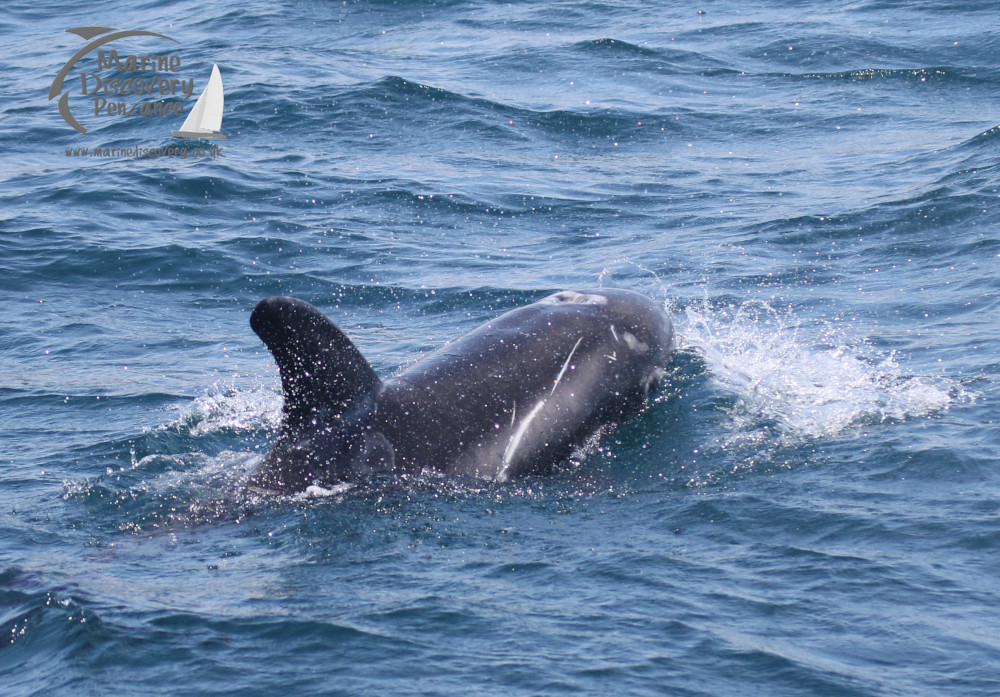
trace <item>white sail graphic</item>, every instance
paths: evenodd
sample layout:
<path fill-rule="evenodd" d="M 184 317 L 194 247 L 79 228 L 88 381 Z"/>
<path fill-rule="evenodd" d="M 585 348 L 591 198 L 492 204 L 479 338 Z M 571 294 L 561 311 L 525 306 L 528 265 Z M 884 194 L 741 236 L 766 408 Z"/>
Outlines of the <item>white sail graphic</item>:
<path fill-rule="evenodd" d="M 221 128 L 224 103 L 224 93 L 222 80 L 217 64 L 213 64 L 212 71 L 207 85 L 201 94 L 179 131 L 172 131 L 172 136 L 187 138 L 227 138 L 224 134 L 218 132 Z"/>

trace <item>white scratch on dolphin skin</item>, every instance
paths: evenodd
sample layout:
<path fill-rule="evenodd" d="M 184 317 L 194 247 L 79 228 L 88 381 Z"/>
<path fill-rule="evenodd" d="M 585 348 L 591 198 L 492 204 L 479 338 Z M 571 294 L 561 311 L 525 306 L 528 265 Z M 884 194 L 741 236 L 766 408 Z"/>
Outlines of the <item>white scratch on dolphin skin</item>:
<path fill-rule="evenodd" d="M 294 497 L 297 501 L 311 498 L 322 498 L 334 496 L 344 493 L 355 487 L 355 483 L 341 482 L 329 488 L 324 487 L 314 484 L 309 486 L 302 492 Z"/>
<path fill-rule="evenodd" d="M 568 356 L 554 382 L 550 395 L 554 393 L 570 364 L 570 362 L 577 349 L 582 341 L 583 337 L 581 336 L 577 341 Z"/>
<path fill-rule="evenodd" d="M 589 294 L 572 291 L 560 291 L 539 301 L 541 303 L 550 303 L 554 304 L 559 303 L 597 305 L 603 305 L 607 304 L 608 300 L 606 296 L 594 293 Z"/>
<path fill-rule="evenodd" d="M 614 338 L 616 342 L 620 340 L 618 336 L 614 325 L 611 325 L 610 327 L 612 335 Z"/>
<path fill-rule="evenodd" d="M 649 350 L 649 346 L 635 337 L 632 333 L 626 332 L 624 335 L 624 339 L 629 348 L 633 351 L 640 354 L 644 354 Z"/>
<path fill-rule="evenodd" d="M 543 398 L 538 402 L 519 425 L 508 443 L 503 456 L 502 466 L 496 476 L 496 481 L 503 482 L 508 479 L 508 472 L 514 455 L 530 424 L 544 406 L 547 401 Z"/>

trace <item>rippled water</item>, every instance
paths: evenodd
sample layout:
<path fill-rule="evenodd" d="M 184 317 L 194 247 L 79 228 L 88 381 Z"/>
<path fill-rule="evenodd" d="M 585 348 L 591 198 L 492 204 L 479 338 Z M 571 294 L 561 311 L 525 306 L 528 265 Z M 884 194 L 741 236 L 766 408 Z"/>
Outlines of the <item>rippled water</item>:
<path fill-rule="evenodd" d="M 753 8 L 741 3 L 552 2 L 118 3 L 92 7 L 45 1 L 0 9 L 0 142 L 6 153 L 0 169 L 0 420 L 0 667 L 7 695 L 357 694 L 990 695 L 1000 692 L 998 355 L 1000 90 L 997 12 L 986 3 L 784 2 Z M 239 483 L 270 445 L 282 409 L 278 373 L 246 321 L 259 298 L 278 293 L 303 297 L 330 314 L 385 376 L 497 314 L 564 287 L 629 287 L 661 300 L 674 316 L 680 343 L 667 384 L 647 411 L 550 476 L 500 484 L 434 476 L 362 483 L 324 497 L 264 502 L 240 497 Z M 85 40 L 64 30 L 85 25 L 165 32 L 199 92 L 216 62 L 226 88 L 222 157 L 79 157 L 68 148 L 177 147 L 175 118 L 95 116 L 78 93 L 69 102 L 88 135 L 71 130 L 47 94 L 54 75 Z M 131 39 L 121 52 L 165 52 L 163 40 Z"/>

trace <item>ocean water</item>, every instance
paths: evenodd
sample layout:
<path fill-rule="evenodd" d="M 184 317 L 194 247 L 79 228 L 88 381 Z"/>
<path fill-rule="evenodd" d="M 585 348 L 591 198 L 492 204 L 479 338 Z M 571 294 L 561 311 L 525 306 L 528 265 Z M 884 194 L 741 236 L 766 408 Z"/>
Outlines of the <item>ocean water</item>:
<path fill-rule="evenodd" d="M 378 1 L 69 3 L 43 0 L 0 7 L 0 298 L 0 677 L 3 695 L 563 695 L 967 696 L 1000 694 L 1000 388 L 1000 18 L 991 2 L 862 0 L 819 2 Z M 549 476 L 498 484 L 438 476 L 363 483 L 333 496 L 264 501 L 241 498 L 238 486 L 272 441 L 282 405 L 277 369 L 247 323 L 255 302 L 269 294 L 294 294 L 323 308 L 386 376 L 489 318 L 562 288 L 627 287 L 659 299 L 674 317 L 680 343 L 667 382 L 646 411 Z M 64 30 L 89 26 L 165 33 L 114 42 L 120 55 L 179 55 L 181 79 L 194 79 L 188 110 L 217 62 L 225 85 L 224 140 L 180 141 L 178 116 L 96 114 L 83 72 L 114 79 L 91 52 L 68 72 L 69 107 L 88 134 L 73 130 L 47 95 L 56 73 L 87 40 Z M 202 145 L 222 150 L 180 158 L 154 151 Z"/>

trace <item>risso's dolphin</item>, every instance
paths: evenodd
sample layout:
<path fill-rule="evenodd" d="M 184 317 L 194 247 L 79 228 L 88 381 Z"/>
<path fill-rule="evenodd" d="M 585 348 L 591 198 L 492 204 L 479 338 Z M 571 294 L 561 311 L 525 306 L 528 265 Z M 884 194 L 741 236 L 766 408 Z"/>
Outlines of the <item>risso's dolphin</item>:
<path fill-rule="evenodd" d="M 249 477 L 246 487 L 253 492 L 272 494 L 302 492 L 312 485 L 327 487 L 384 472 L 420 472 L 423 468 L 502 481 L 512 477 L 543 472 L 566 458 L 600 428 L 637 413 L 660 382 L 673 350 L 673 328 L 665 309 L 646 296 L 627 290 L 602 289 L 586 291 L 563 291 L 499 316 L 382 382 L 351 340 L 319 310 L 302 300 L 273 296 L 257 304 L 249 323 L 273 355 L 279 369 L 284 397 L 283 418 L 273 447 Z"/>

